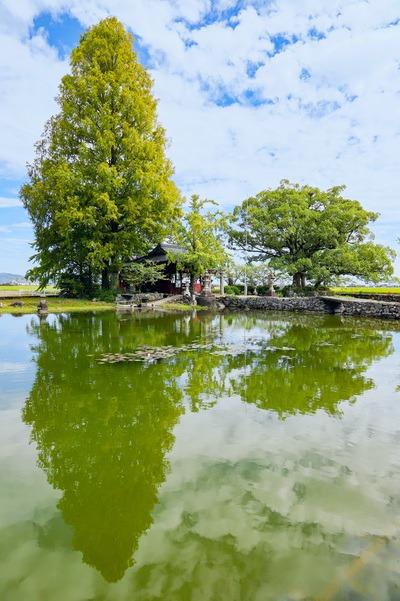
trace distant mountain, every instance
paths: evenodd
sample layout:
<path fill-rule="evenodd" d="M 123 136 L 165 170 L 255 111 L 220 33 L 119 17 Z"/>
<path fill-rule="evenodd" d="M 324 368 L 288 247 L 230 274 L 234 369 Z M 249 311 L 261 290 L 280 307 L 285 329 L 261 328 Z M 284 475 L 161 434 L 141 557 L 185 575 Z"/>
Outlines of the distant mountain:
<path fill-rule="evenodd" d="M 21 275 L 8 273 L 0 272 L 0 285 L 3 284 L 29 284 L 29 282 L 25 277 Z"/>

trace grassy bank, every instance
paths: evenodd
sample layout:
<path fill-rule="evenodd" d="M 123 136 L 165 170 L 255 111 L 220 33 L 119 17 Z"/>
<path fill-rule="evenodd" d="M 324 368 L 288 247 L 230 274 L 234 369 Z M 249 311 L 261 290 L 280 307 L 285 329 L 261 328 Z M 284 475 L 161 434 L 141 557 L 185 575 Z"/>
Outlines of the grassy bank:
<path fill-rule="evenodd" d="M 48 304 L 49 313 L 78 312 L 108 310 L 115 309 L 114 303 L 96 302 L 85 299 L 77 299 L 55 298 L 50 297 L 46 299 Z M 15 299 L 0 299 L 0 314 L 29 314 L 37 312 L 37 306 L 40 299 L 36 297 L 31 298 L 23 298 L 19 301 L 23 303 L 23 307 L 14 307 L 10 305 L 17 300 Z"/>
<path fill-rule="evenodd" d="M 335 294 L 388 294 L 400 294 L 400 287 L 333 287 L 329 290 Z"/>
<path fill-rule="evenodd" d="M 182 312 L 193 311 L 207 311 L 209 307 L 203 306 L 198 305 L 194 306 L 189 304 L 177 303 L 163 303 L 156 307 L 157 310 L 178 311 Z"/>

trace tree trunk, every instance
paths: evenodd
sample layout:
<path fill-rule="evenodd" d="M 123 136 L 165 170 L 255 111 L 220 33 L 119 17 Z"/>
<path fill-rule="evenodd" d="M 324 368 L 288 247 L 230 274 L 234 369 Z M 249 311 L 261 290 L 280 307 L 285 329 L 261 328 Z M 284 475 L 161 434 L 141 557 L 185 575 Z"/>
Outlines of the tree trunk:
<path fill-rule="evenodd" d="M 106 289 L 107 291 L 110 287 L 109 274 L 108 268 L 104 268 L 102 271 L 101 278 L 101 283 L 102 289 Z"/>
<path fill-rule="evenodd" d="M 306 278 L 305 274 L 302 274 L 301 277 L 301 287 L 303 290 L 306 286 Z"/>
<path fill-rule="evenodd" d="M 119 284 L 119 272 L 113 272 L 109 274 L 109 285 L 110 289 L 115 290 L 118 288 Z"/>
<path fill-rule="evenodd" d="M 224 296 L 224 276 L 223 272 L 220 272 L 220 295 L 223 296 Z"/>
<path fill-rule="evenodd" d="M 196 278 L 195 279 L 195 274 L 191 272 L 190 274 L 190 278 L 189 289 L 192 302 L 195 302 L 195 292 L 194 290 Z"/>
<path fill-rule="evenodd" d="M 87 272 L 81 274 L 81 277 L 80 277 L 83 288 L 86 294 L 90 295 L 93 291 L 93 281 L 91 268 L 89 268 Z"/>
<path fill-rule="evenodd" d="M 303 274 L 300 272 L 296 272 L 293 276 L 293 282 L 292 284 L 294 288 L 302 288 L 302 278 Z"/>

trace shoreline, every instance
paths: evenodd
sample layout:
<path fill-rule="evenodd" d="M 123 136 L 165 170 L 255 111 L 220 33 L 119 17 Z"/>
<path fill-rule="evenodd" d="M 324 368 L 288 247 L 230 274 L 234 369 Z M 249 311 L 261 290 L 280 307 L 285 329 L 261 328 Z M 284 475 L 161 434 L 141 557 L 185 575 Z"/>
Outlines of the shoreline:
<path fill-rule="evenodd" d="M 107 303 L 99 301 L 94 302 L 86 299 L 71 299 L 56 297 L 45 297 L 48 304 L 48 312 L 43 314 L 51 314 L 85 312 L 93 312 L 115 310 L 115 303 Z M 40 298 L 36 297 L 19 297 L 21 298 L 0 299 L 0 315 L 7 315 L 11 314 L 17 316 L 31 314 L 39 314 L 37 307 Z M 22 303 L 22 306 L 11 306 L 15 302 Z"/>
<path fill-rule="evenodd" d="M 400 303 L 340 296 L 289 297 L 262 297 L 224 296 L 219 299 L 226 309 L 234 311 L 244 311 L 255 310 L 285 312 L 321 314 L 330 314 L 343 316 L 362 317 L 378 319 L 395 320 L 400 320 Z"/>
<path fill-rule="evenodd" d="M 217 299 L 224 308 L 218 309 L 200 305 L 193 306 L 180 303 L 168 302 L 146 306 L 136 309 L 121 311 L 116 310 L 116 303 L 111 303 L 81 299 L 71 299 L 56 297 L 47 297 L 48 311 L 43 313 L 38 311 L 37 307 L 38 301 L 37 297 L 15 299 L 9 299 L 8 302 L 0 301 L 0 316 L 9 314 L 15 316 L 31 314 L 41 315 L 67 313 L 112 311 L 127 314 L 142 310 L 162 313 L 221 312 L 244 312 L 251 311 L 274 312 L 288 312 L 300 314 L 338 315 L 396 321 L 400 321 L 400 302 L 357 298 L 346 296 L 283 297 L 249 296 L 224 296 Z M 22 303 L 22 306 L 12 306 L 12 302 Z"/>

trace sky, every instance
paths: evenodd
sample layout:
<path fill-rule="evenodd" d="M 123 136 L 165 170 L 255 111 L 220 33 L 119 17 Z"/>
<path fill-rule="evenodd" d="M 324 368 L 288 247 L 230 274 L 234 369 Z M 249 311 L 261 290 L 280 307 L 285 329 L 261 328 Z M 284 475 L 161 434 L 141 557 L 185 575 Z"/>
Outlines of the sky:
<path fill-rule="evenodd" d="M 159 101 L 159 118 L 170 140 L 168 153 L 175 166 L 175 180 L 185 196 L 194 193 L 219 201 L 226 210 L 263 189 L 277 186 L 283 178 L 324 188 L 339 184 L 347 185 L 346 196 L 360 201 L 367 208 L 381 213 L 373 229 L 377 242 L 390 245 L 399 252 L 400 214 L 398 197 L 400 188 L 400 0 L 162 0 L 0 0 L 0 271 L 23 274 L 28 270 L 33 234 L 28 215 L 20 205 L 17 191 L 26 178 L 26 163 L 33 160 L 35 145 L 47 119 L 58 111 L 55 98 L 61 77 L 69 71 L 68 55 L 86 28 L 107 15 L 116 15 L 134 35 L 136 52 L 154 80 L 154 92 Z M 400 276 L 400 261 L 396 260 L 396 272 Z"/>

